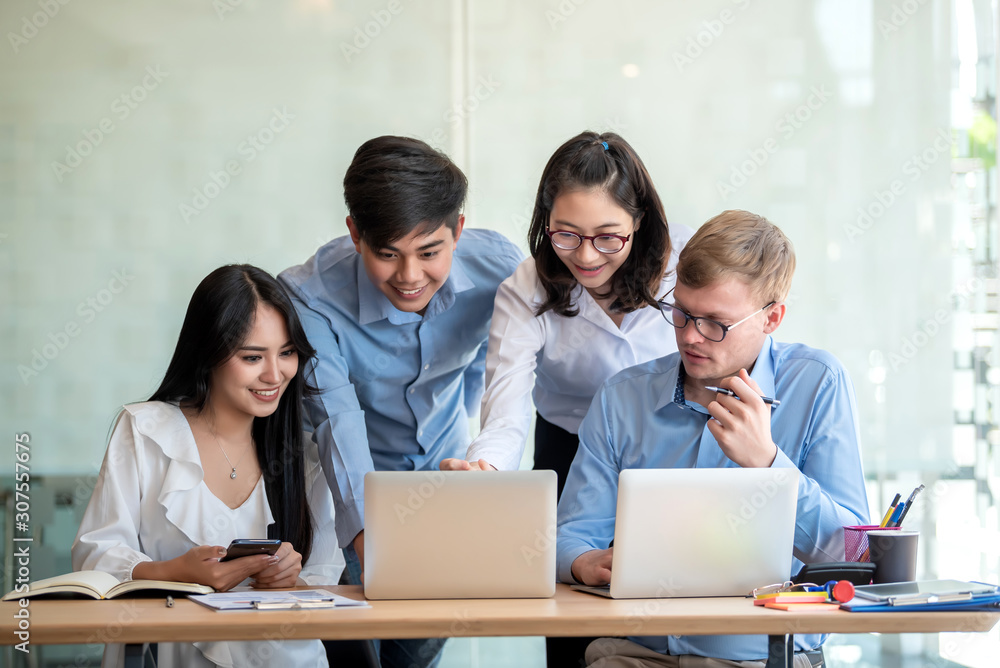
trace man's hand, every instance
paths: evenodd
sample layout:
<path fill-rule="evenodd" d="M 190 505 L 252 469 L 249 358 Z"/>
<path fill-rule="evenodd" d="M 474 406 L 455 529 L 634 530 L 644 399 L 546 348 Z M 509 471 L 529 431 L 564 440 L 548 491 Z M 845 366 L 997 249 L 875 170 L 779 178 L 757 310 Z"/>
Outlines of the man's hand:
<path fill-rule="evenodd" d="M 441 461 L 439 468 L 443 471 L 463 471 L 472 470 L 493 471 L 498 470 L 482 458 L 477 461 L 468 461 L 456 458 L 448 458 Z"/>
<path fill-rule="evenodd" d="M 353 546 L 359 560 L 360 576 L 361 583 L 364 584 L 364 529 L 354 538 L 353 542 Z"/>
<path fill-rule="evenodd" d="M 707 426 L 726 456 L 734 462 L 744 468 L 769 468 L 777 455 L 777 447 L 770 436 L 771 408 L 761 400 L 761 390 L 745 369 L 741 369 L 738 375 L 722 381 L 723 385 L 737 394 L 740 399 L 720 394 L 706 407 L 712 418 Z"/>
<path fill-rule="evenodd" d="M 602 550 L 592 550 L 584 553 L 575 559 L 571 567 L 571 572 L 574 578 L 579 582 L 589 586 L 602 586 L 610 583 L 613 551 L 613 547 Z"/>

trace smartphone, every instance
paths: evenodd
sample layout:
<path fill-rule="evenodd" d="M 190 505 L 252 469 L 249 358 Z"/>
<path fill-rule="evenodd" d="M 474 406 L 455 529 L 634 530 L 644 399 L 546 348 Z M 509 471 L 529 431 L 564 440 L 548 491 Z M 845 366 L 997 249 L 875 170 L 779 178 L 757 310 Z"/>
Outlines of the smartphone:
<path fill-rule="evenodd" d="M 276 539 L 235 539 L 230 543 L 225 556 L 219 560 L 223 562 L 243 557 L 257 555 L 261 554 L 274 555 L 280 546 L 282 541 Z"/>

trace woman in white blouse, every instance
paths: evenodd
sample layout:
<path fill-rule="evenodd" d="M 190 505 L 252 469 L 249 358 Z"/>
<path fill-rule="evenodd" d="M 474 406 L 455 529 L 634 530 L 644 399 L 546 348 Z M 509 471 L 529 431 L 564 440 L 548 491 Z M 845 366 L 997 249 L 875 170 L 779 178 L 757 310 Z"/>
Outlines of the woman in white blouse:
<path fill-rule="evenodd" d="M 685 226 L 668 226 L 661 201 L 644 165 L 630 145 L 617 134 L 584 132 L 563 144 L 550 159 L 541 176 L 529 233 L 530 255 L 498 289 L 489 339 L 480 433 L 468 449 L 466 460 L 445 459 L 441 469 L 491 468 L 517 470 L 530 427 L 532 398 L 537 412 L 535 431 L 535 469 L 555 469 L 560 493 L 578 445 L 577 430 L 600 385 L 620 370 L 676 351 L 674 331 L 661 315 L 656 300 L 673 287 L 676 256 L 693 231 Z"/>
<path fill-rule="evenodd" d="M 617 134 L 584 132 L 563 144 L 548 161 L 540 180 L 529 233 L 530 255 L 499 288 L 495 301 L 486 361 L 486 387 L 481 410 L 481 433 L 469 446 L 465 459 L 444 459 L 442 470 L 518 469 L 530 426 L 532 398 L 536 409 L 534 468 L 556 470 L 560 495 L 579 444 L 577 431 L 600 385 L 621 370 L 677 351 L 674 329 L 662 316 L 656 300 L 673 288 L 676 257 L 694 231 L 684 226 L 668 225 L 661 202 L 644 164 L 629 144 Z M 546 638 L 547 666 L 581 666 L 587 644 L 594 638 Z"/>
<path fill-rule="evenodd" d="M 303 382 L 302 368 L 314 354 L 285 290 L 268 273 L 246 264 L 218 268 L 201 282 L 191 299 L 174 354 L 162 383 L 148 402 L 125 406 L 112 435 L 99 477 L 72 550 L 74 569 L 107 571 L 122 580 L 149 579 L 196 582 L 224 591 L 248 580 L 256 588 L 276 588 L 307 584 L 337 584 L 344 564 L 335 539 L 332 497 L 321 470 L 315 446 L 303 439 L 300 405 L 303 393 L 312 390 Z M 257 642 L 159 643 L 159 666 L 207 666 L 328 665 L 322 642 L 278 638 Z M 275 556 L 257 555 L 220 562 L 231 539 L 277 537 L 283 541 Z M 121 665 L 122 646 L 108 646 L 103 665 Z"/>

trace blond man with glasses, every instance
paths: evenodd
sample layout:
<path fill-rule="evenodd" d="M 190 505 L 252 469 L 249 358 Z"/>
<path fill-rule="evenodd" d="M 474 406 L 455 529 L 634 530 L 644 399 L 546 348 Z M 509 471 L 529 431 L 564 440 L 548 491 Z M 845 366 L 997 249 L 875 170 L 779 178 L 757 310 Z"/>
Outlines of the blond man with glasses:
<path fill-rule="evenodd" d="M 792 574 L 804 563 L 842 560 L 843 526 L 869 523 L 861 461 L 856 403 L 852 384 L 843 366 L 831 354 L 800 344 L 778 343 L 772 337 L 784 318 L 795 262 L 793 247 L 783 233 L 765 218 L 745 211 L 727 211 L 702 225 L 679 254 L 675 288 L 659 300 L 661 312 L 675 330 L 677 352 L 621 372 L 602 385 L 579 430 L 580 444 L 559 505 L 558 574 L 561 582 L 605 585 L 611 578 L 618 473 L 625 468 L 664 468 L 782 467 L 800 470 Z M 587 664 L 603 668 L 654 666 L 678 667 L 763 666 L 769 650 L 765 635 L 601 638 L 587 649 Z M 822 666 L 822 635 L 796 634 L 795 667 Z M 647 509 L 652 522 L 660 512 L 685 512 L 677 509 Z"/>

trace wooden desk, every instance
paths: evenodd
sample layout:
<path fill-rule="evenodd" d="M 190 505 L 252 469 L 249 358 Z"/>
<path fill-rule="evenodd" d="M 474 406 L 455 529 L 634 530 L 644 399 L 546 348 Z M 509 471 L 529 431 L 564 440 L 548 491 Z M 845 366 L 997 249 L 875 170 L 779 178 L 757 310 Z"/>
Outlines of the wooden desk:
<path fill-rule="evenodd" d="M 1000 612 L 948 612 L 850 613 L 834 609 L 828 612 L 797 613 L 756 608 L 748 598 L 609 600 L 572 590 L 559 584 L 555 597 L 546 599 L 405 601 L 370 601 L 371 608 L 299 611 L 217 612 L 180 598 L 168 609 L 163 599 L 89 600 L 34 600 L 29 607 L 31 644 L 186 642 L 213 640 L 257 640 L 266 638 L 327 639 L 406 638 L 473 636 L 591 636 L 765 634 L 773 639 L 769 664 L 779 665 L 791 657 L 780 656 L 795 633 L 891 633 L 986 632 L 1000 622 Z M 17 644 L 16 602 L 0 603 L 0 644 Z M 361 586 L 339 586 L 326 589 L 357 599 L 363 599 Z"/>

